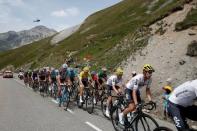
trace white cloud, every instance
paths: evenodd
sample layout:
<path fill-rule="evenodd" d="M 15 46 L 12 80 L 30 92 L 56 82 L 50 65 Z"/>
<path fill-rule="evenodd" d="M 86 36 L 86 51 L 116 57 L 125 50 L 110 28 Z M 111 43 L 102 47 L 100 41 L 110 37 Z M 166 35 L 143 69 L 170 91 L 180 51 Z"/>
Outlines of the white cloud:
<path fill-rule="evenodd" d="M 61 17 L 75 16 L 79 15 L 80 12 L 78 8 L 74 7 L 70 8 L 65 9 L 67 10 L 60 9 L 62 10 L 53 11 L 51 14 L 52 16 Z"/>
<path fill-rule="evenodd" d="M 67 12 L 66 12 L 63 10 L 57 10 L 59 11 L 55 11 L 51 13 L 52 16 L 61 17 L 63 17 L 68 16 Z"/>
<path fill-rule="evenodd" d="M 66 9 L 66 10 L 68 13 L 69 14 L 73 16 L 76 16 L 80 14 L 78 13 L 80 13 L 78 8 L 74 7 L 70 8 Z"/>
<path fill-rule="evenodd" d="M 13 6 L 20 6 L 24 5 L 24 1 L 22 0 L 0 0 L 0 4 L 8 5 Z"/>

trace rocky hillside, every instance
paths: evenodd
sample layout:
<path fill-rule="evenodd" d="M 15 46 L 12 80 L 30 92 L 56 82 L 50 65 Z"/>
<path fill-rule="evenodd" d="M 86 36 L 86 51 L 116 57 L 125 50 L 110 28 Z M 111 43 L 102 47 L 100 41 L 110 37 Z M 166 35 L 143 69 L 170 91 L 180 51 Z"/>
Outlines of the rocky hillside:
<path fill-rule="evenodd" d="M 62 31 L 57 34 L 51 39 L 51 43 L 52 45 L 56 44 L 65 39 L 74 33 L 79 29 L 80 25 L 76 25 L 76 26 L 71 27 Z"/>
<path fill-rule="evenodd" d="M 122 63 L 123 68 L 124 66 L 125 73 L 124 77 L 126 80 L 130 78 L 131 72 L 135 70 L 139 73 L 143 72 L 142 71 L 142 67 L 145 63 L 149 63 L 154 67 L 156 71 L 153 75 L 153 80 L 152 89 L 155 99 L 158 103 L 162 103 L 161 95 L 162 91 L 161 87 L 165 85 L 168 78 L 172 78 L 172 86 L 175 87 L 184 82 L 188 80 L 197 79 L 197 40 L 197 26 L 197 22 L 180 31 L 177 31 L 176 28 L 177 23 L 184 22 L 188 21 L 188 17 L 190 19 L 190 15 L 192 15 L 196 12 L 197 8 L 197 2 L 196 0 L 191 3 L 184 6 L 183 10 L 178 11 L 151 25 L 149 27 L 151 31 L 151 35 L 149 39 L 146 47 L 138 51 L 129 58 Z M 192 20 L 197 17 L 197 12 L 196 14 Z M 185 25 L 185 23 L 182 24 Z"/>
<path fill-rule="evenodd" d="M 0 36 L 0 51 L 3 51 L 12 49 L 20 47 L 26 45 L 35 41 L 37 41 L 50 36 L 55 35 L 53 34 L 58 33 L 55 30 L 47 28 L 48 27 L 42 26 L 37 26 L 29 30 L 19 31 L 21 32 L 10 31 L 5 33 L 1 33 Z"/>

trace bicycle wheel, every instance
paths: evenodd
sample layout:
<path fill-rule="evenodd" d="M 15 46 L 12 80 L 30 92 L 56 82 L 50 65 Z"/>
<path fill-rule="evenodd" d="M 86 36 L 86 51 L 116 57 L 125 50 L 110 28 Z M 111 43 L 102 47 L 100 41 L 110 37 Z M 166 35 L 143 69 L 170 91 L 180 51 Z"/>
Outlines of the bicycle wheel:
<path fill-rule="evenodd" d="M 107 119 L 108 117 L 106 116 L 106 112 L 107 102 L 107 97 L 104 97 L 101 101 L 101 109 L 103 114 Z"/>
<path fill-rule="evenodd" d="M 112 124 L 115 130 L 116 131 L 123 131 L 125 129 L 124 125 L 123 125 L 119 123 L 119 114 L 122 112 L 121 109 L 116 106 L 114 107 L 112 107 L 111 114 L 111 118 Z"/>
<path fill-rule="evenodd" d="M 143 113 L 143 114 L 138 117 L 135 124 L 136 124 L 135 127 L 136 131 L 152 131 L 156 128 L 159 127 L 158 123 L 154 120 L 156 119 L 154 119 L 150 116 L 146 114 Z"/>
<path fill-rule="evenodd" d="M 67 111 L 70 101 L 70 99 L 71 91 L 70 93 L 68 90 L 67 94 L 66 98 L 67 96 L 65 103 L 64 102 L 65 106 L 65 110 Z"/>
<path fill-rule="evenodd" d="M 68 87 L 64 87 L 63 91 L 62 92 L 62 101 L 63 105 L 65 108 L 66 111 L 69 104 L 70 99 L 69 96 L 69 92 L 67 88 Z"/>
<path fill-rule="evenodd" d="M 91 90 L 87 90 L 86 94 L 87 93 L 86 99 L 85 97 L 86 111 L 91 114 L 92 112 L 93 114 L 94 105 L 93 100 L 94 98 L 91 92 L 89 91 Z"/>
<path fill-rule="evenodd" d="M 157 127 L 157 128 L 153 130 L 155 131 L 174 131 L 172 129 L 165 127 Z"/>
<path fill-rule="evenodd" d="M 77 100 L 78 90 L 79 89 L 75 86 L 73 86 L 72 89 L 71 93 L 71 97 L 73 100 Z"/>

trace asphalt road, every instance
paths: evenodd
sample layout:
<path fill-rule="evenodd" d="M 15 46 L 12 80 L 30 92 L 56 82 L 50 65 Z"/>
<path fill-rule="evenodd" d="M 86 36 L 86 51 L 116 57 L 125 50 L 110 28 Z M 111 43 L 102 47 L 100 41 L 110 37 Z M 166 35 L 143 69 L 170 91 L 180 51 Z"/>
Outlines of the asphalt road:
<path fill-rule="evenodd" d="M 26 88 L 23 83 L 23 82 L 17 79 L 4 79 L 0 76 L 0 131 L 112 131 L 114 130 L 111 122 L 104 117 L 99 109 L 96 109 L 93 114 L 88 114 L 85 110 L 79 109 L 75 106 L 72 106 L 67 112 L 63 109 L 58 107 L 58 106 L 52 98 L 47 97 L 43 98 L 37 93 L 33 92 L 30 88 Z M 175 128 L 170 124 L 162 121 L 158 121 L 160 125 L 164 125 L 168 127 Z"/>

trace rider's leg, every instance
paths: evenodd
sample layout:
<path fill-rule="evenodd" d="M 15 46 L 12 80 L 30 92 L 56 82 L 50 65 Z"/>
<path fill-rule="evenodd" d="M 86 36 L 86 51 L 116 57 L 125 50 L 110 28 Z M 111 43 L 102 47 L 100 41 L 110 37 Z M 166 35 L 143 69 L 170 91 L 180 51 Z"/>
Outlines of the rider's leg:
<path fill-rule="evenodd" d="M 83 95 L 84 86 L 81 82 L 80 87 L 80 94 L 79 95 L 80 99 L 80 103 L 84 102 L 83 101 L 82 97 Z"/>
<path fill-rule="evenodd" d="M 119 120 L 121 124 L 124 124 L 124 119 L 123 118 L 130 112 L 134 111 L 135 110 L 135 106 L 132 98 L 132 90 L 128 89 L 125 89 L 126 97 L 127 102 L 130 103 L 126 109 L 121 113 L 119 115 Z"/>
<path fill-rule="evenodd" d="M 168 103 L 168 109 L 169 113 L 172 117 L 176 127 L 178 131 L 184 131 L 188 129 L 189 127 L 186 121 L 184 114 L 184 107 L 182 107 L 173 103 L 169 102 Z"/>
<path fill-rule="evenodd" d="M 110 110 L 112 101 L 112 97 L 111 90 L 112 92 L 112 87 L 108 85 L 107 88 L 107 94 L 108 96 L 106 108 L 106 116 L 110 117 Z"/>
<path fill-rule="evenodd" d="M 186 117 L 194 121 L 197 121 L 197 114 L 196 116 L 197 106 L 195 105 L 194 105 L 184 108 L 184 113 L 185 117 Z"/>

